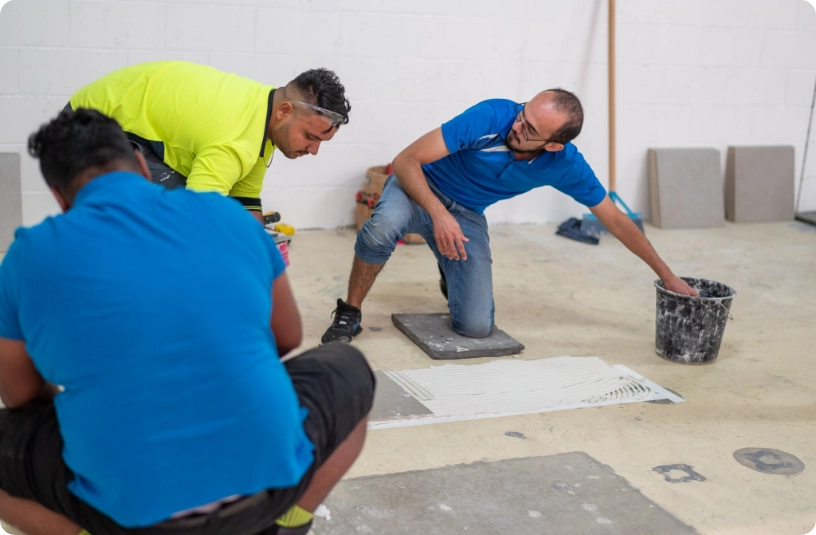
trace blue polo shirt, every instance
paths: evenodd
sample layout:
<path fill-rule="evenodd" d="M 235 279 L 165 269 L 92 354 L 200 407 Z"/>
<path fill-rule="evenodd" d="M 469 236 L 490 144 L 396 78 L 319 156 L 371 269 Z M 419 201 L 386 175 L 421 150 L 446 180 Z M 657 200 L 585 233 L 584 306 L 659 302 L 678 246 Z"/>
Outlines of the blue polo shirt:
<path fill-rule="evenodd" d="M 591 207 L 600 203 L 606 196 L 605 190 L 581 154 L 572 143 L 567 143 L 561 152 L 545 152 L 529 160 L 516 160 L 513 153 L 504 142 L 514 123 L 522 105 L 506 99 L 494 99 L 481 102 L 444 124 L 440 128 L 450 155 L 422 167 L 425 174 L 443 194 L 479 214 L 483 214 L 487 207 L 501 200 L 508 199 L 541 186 L 551 186 L 568 195 L 583 205 Z"/>
<path fill-rule="evenodd" d="M 63 458 L 76 476 L 69 488 L 75 495 L 125 527 L 147 526 L 167 519 L 176 513 L 235 495 L 250 495 L 266 489 L 295 486 L 313 461 L 313 447 L 302 427 L 306 409 L 301 410 L 291 381 L 279 359 L 270 325 L 272 283 L 285 269 L 277 248 L 263 229 L 236 201 L 217 194 L 158 188 L 134 173 L 116 172 L 97 177 L 79 191 L 72 209 L 31 228 L 20 228 L 0 268 L 0 337 L 25 341 L 28 352 L 42 377 L 65 388 L 54 400 L 64 444 Z"/>

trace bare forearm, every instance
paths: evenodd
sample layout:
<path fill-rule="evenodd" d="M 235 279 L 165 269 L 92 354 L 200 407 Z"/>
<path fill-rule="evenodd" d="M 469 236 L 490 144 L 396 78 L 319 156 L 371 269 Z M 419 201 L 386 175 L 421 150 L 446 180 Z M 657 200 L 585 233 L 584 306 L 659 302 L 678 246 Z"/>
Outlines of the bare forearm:
<path fill-rule="evenodd" d="M 12 408 L 20 407 L 39 398 L 52 399 L 57 391 L 55 386 L 47 383 L 38 372 L 26 349 L 26 344 L 24 340 L 13 340 L 0 337 L 0 398 L 7 407 Z"/>
<path fill-rule="evenodd" d="M 667 290 L 680 294 L 697 297 L 698 293 L 685 281 L 676 276 L 668 266 L 659 256 L 646 237 L 627 215 L 623 214 L 615 205 L 608 195 L 603 201 L 589 209 L 605 225 L 608 230 L 632 252 L 650 266 L 663 282 Z"/>
<path fill-rule="evenodd" d="M 653 269 L 657 276 L 664 280 L 674 274 L 668 266 L 659 256 L 651 244 L 645 236 L 640 230 L 629 218 L 624 216 L 609 224 L 605 224 L 610 232 L 633 253 L 640 258 Z"/>
<path fill-rule="evenodd" d="M 394 160 L 393 165 L 396 176 L 408 196 L 423 208 L 431 217 L 434 236 L 439 253 L 452 260 L 466 260 L 467 256 L 464 244 L 468 241 L 455 217 L 451 215 L 430 188 L 421 165 L 434 162 L 449 155 L 450 153 L 444 140 L 441 128 L 437 128 L 421 137 L 398 155 Z"/>
<path fill-rule="evenodd" d="M 299 346 L 302 342 L 302 322 L 290 284 L 288 280 L 288 275 L 284 272 L 273 281 L 272 296 L 273 307 L 270 322 L 270 327 L 275 339 L 280 358 Z"/>
<path fill-rule="evenodd" d="M 59 386 L 49 382 L 45 382 L 42 387 L 40 391 L 34 399 L 33 402 L 38 403 L 51 403 L 56 396 L 61 391 Z"/>
<path fill-rule="evenodd" d="M 410 198 L 412 199 L 430 214 L 432 218 L 441 210 L 445 210 L 444 206 L 430 189 L 419 161 L 410 158 L 406 158 L 399 155 L 393 162 L 393 166 L 394 172 L 401 185 Z"/>
<path fill-rule="evenodd" d="M 9 408 L 18 408 L 26 405 L 30 403 L 45 404 L 52 402 L 54 398 L 59 392 L 59 387 L 51 383 L 43 381 L 38 390 L 32 390 L 33 395 L 29 394 L 23 394 L 23 395 L 7 393 L 1 396 L 5 406 Z"/>

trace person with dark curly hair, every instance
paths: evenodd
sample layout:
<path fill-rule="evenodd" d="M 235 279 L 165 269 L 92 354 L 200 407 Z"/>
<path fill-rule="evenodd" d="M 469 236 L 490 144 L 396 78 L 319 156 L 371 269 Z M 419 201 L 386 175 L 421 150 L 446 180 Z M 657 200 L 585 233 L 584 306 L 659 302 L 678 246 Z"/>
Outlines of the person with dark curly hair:
<path fill-rule="evenodd" d="M 485 209 L 498 201 L 511 198 L 539 187 L 551 186 L 587 207 L 621 242 L 653 269 L 671 291 L 691 295 L 697 293 L 670 270 L 635 224 L 615 206 L 591 168 L 572 141 L 581 133 L 584 118 L 582 105 L 576 95 L 559 87 L 539 92 L 530 102 L 520 103 L 505 99 L 490 99 L 477 104 L 418 139 L 401 152 L 393 161 L 394 174 L 387 179 L 381 198 L 371 217 L 358 232 L 346 301 L 338 297 L 332 324 L 323 335 L 322 342 L 347 341 L 362 332 L 362 302 L 404 233 L 417 233 L 423 236 L 436 257 L 441 278 L 440 287 L 449 307 L 452 330 L 464 336 L 482 338 L 489 336 L 494 326 L 494 308 L 491 255 Z"/>
<path fill-rule="evenodd" d="M 374 376 L 361 352 L 341 343 L 309 350 L 285 361 L 280 359 L 302 343 L 301 321 L 281 256 L 272 239 L 239 204 L 218 194 L 151 186 L 145 156 L 135 152 L 117 122 L 95 110 L 66 110 L 29 138 L 29 148 L 64 213 L 30 228 L 20 228 L 0 267 L 0 397 L 6 408 L 0 409 L 0 518 L 30 535 L 160 535 L 306 535 L 315 510 L 355 460 L 363 445 L 375 387 Z"/>
<path fill-rule="evenodd" d="M 345 89 L 335 73 L 325 68 L 306 70 L 283 87 L 277 88 L 207 66 L 181 61 L 168 61 L 141 64 L 114 71 L 79 90 L 70 99 L 70 109 L 86 108 L 95 109 L 117 120 L 136 148 L 145 156 L 153 182 L 171 188 L 185 186 L 196 191 L 214 191 L 237 199 L 262 222 L 261 192 L 266 171 L 276 149 L 289 158 L 317 154 L 321 143 L 332 139 L 341 125 L 348 123 L 351 106 L 345 95 Z"/>

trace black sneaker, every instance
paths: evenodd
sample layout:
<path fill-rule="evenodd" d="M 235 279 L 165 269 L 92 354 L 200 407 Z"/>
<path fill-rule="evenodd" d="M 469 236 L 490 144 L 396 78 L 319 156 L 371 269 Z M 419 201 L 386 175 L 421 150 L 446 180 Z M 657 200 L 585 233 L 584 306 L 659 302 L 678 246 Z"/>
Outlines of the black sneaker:
<path fill-rule="evenodd" d="M 286 528 L 279 526 L 276 524 L 269 528 L 254 535 L 308 535 L 309 531 L 312 526 L 312 521 L 309 521 L 306 525 L 295 528 Z"/>
<path fill-rule="evenodd" d="M 276 535 L 308 535 L 312 526 L 312 520 L 309 523 L 303 526 L 295 528 L 289 528 L 279 527 Z"/>
<path fill-rule="evenodd" d="M 446 300 L 448 300 L 448 291 L 445 274 L 441 264 L 438 263 L 438 268 L 440 275 L 440 289 L 442 293 Z"/>
<path fill-rule="evenodd" d="M 362 332 L 361 322 L 362 312 L 357 308 L 347 304 L 343 300 L 338 298 L 337 303 L 337 307 L 333 312 L 334 317 L 333 322 L 321 338 L 321 343 L 324 344 L 337 341 L 342 342 L 351 342 L 352 338 Z"/>

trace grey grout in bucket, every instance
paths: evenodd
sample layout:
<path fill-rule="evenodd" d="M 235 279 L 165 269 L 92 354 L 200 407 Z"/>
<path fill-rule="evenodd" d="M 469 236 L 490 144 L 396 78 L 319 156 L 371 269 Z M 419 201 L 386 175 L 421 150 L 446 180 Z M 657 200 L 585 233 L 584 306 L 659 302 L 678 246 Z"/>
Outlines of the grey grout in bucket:
<path fill-rule="evenodd" d="M 687 364 L 703 364 L 713 362 L 717 357 L 727 322 L 730 316 L 730 309 L 736 290 L 722 283 L 704 279 L 680 277 L 699 293 L 701 297 L 693 297 L 675 293 L 665 289 L 661 280 L 654 281 L 657 292 L 655 349 L 657 354 L 671 361 Z"/>

